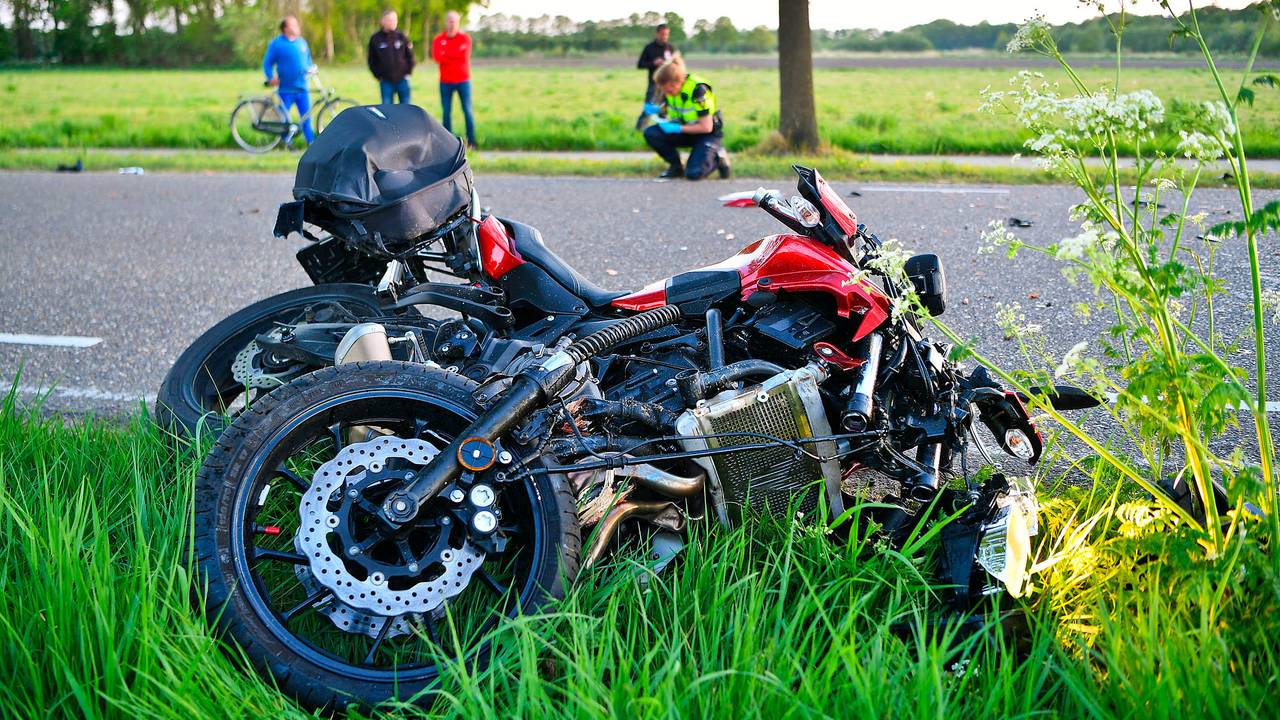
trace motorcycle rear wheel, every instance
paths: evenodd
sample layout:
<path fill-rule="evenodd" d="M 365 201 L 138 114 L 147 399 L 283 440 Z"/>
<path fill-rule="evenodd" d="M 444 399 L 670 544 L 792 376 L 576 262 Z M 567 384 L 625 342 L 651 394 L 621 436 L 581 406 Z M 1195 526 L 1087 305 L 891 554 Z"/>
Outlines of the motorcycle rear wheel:
<path fill-rule="evenodd" d="M 384 315 L 379 301 L 369 286 L 352 283 L 331 283 L 300 288 L 263 299 L 233 313 L 202 334 L 177 358 L 158 390 L 153 413 L 157 424 L 183 437 L 195 437 L 197 433 L 220 434 L 228 424 L 227 418 L 236 402 L 242 401 L 246 389 L 234 380 L 232 368 L 233 359 L 257 336 L 274 328 L 277 324 L 297 321 L 308 307 L 330 302 L 339 305 L 358 317 L 369 318 Z M 312 368 L 300 368 L 304 372 Z"/>
<path fill-rule="evenodd" d="M 578 571 L 581 539 L 572 491 L 562 476 L 539 473 L 498 486 L 501 526 L 508 539 L 504 549 L 480 555 L 479 567 L 458 593 L 435 611 L 392 617 L 368 613 L 369 630 L 349 630 L 329 613 L 342 602 L 311 568 L 309 557 L 295 551 L 305 519 L 288 515 L 309 506 L 307 486 L 322 476 L 325 456 L 340 461 L 338 453 L 353 429 L 374 426 L 402 440 L 415 437 L 440 447 L 471 423 L 479 411 L 472 394 L 477 385 L 458 374 L 414 364 L 392 361 L 349 364 L 315 371 L 271 393 L 242 414 L 221 437 L 197 474 L 195 491 L 194 574 L 206 616 L 220 634 L 233 640 L 259 672 L 272 677 L 281 689 L 308 707 L 330 711 L 349 706 L 371 707 L 388 700 L 429 702 L 441 673 L 428 643 L 435 643 L 446 658 L 464 657 L 469 667 L 483 666 L 492 652 L 493 630 L 502 617 L 535 612 L 553 598 L 561 598 Z M 402 621 L 414 627 L 411 632 L 370 640 L 378 620 L 385 626 Z M 361 455 L 375 442 L 349 446 Z"/>

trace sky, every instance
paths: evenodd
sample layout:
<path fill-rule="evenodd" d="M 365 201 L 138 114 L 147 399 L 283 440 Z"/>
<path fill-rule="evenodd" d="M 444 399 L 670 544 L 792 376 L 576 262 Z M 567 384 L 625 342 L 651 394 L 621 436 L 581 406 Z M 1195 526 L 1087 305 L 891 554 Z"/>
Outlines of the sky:
<path fill-rule="evenodd" d="M 943 18 L 962 24 L 1020 22 L 1035 14 L 1043 14 L 1050 23 L 1077 22 L 1099 15 L 1093 5 L 1072 0 L 898 0 L 892 3 L 881 0 L 810 0 L 811 27 L 828 29 L 863 28 L 894 30 Z M 490 0 L 489 7 L 478 11 L 480 15 L 499 13 L 527 17 L 563 15 L 577 21 L 615 19 L 652 10 L 659 12 L 676 11 L 690 24 L 696 19 L 728 16 L 737 27 L 777 26 L 777 0 L 699 0 L 692 2 L 625 0 Z M 1130 3 L 1132 13 L 1151 14 L 1162 12 L 1156 0 L 1137 0 Z M 1257 0 L 1219 0 L 1213 3 L 1196 2 L 1197 8 L 1209 4 L 1231 8 L 1244 7 Z M 1184 8 L 1187 0 L 1173 0 L 1174 9 Z M 1108 10 L 1118 7 L 1119 0 L 1107 0 Z"/>

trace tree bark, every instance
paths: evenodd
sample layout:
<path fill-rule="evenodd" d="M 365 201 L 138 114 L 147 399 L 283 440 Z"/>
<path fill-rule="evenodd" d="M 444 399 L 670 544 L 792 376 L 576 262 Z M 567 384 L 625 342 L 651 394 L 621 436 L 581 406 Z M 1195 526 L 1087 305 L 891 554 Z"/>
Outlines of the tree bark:
<path fill-rule="evenodd" d="M 816 151 L 819 142 L 813 84 L 812 48 L 808 0 L 779 0 L 779 27 L 778 31 L 780 87 L 780 132 L 794 151 Z"/>

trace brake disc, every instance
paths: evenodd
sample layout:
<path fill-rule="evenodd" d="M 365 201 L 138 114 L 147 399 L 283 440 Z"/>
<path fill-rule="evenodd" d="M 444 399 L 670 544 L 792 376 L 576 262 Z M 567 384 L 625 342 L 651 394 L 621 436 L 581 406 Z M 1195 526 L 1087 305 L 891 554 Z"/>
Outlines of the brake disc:
<path fill-rule="evenodd" d="M 287 383 L 291 378 L 292 372 L 272 373 L 264 368 L 263 350 L 255 339 L 237 353 L 231 365 L 233 378 L 239 385 L 249 388 L 270 390 Z"/>
<path fill-rule="evenodd" d="M 413 583 L 396 589 L 377 571 L 360 578 L 347 567 L 355 562 L 349 555 L 345 558 L 333 549 L 330 537 L 337 536 L 341 517 L 331 505 L 341 503 L 341 493 L 352 491 L 370 474 L 381 474 L 389 460 L 397 459 L 414 466 L 426 465 L 438 452 L 436 447 L 422 440 L 384 436 L 373 440 L 349 445 L 317 470 L 308 489 L 303 493 L 300 504 L 301 524 L 295 541 L 298 550 L 308 558 L 310 573 L 319 584 L 332 591 L 338 603 L 356 611 L 356 615 L 347 618 L 339 608 L 334 611 L 343 620 L 371 624 L 363 614 L 395 618 L 409 614 L 425 614 L 435 610 L 467 587 L 472 575 L 482 564 L 485 554 L 470 543 L 463 531 L 457 546 L 444 545 L 429 567 L 424 567 Z"/>
<path fill-rule="evenodd" d="M 375 638 L 379 635 L 384 623 L 388 621 L 393 622 L 386 635 L 387 639 L 412 633 L 413 626 L 421 616 L 414 614 L 407 614 L 392 619 L 370 613 L 362 612 L 331 597 L 315 607 L 316 611 L 325 616 L 339 629 L 349 633 L 362 634 Z M 294 569 L 306 595 L 310 597 L 324 588 L 314 576 L 309 567 L 296 564 Z M 295 535 L 295 546 L 300 552 L 299 536 Z"/>

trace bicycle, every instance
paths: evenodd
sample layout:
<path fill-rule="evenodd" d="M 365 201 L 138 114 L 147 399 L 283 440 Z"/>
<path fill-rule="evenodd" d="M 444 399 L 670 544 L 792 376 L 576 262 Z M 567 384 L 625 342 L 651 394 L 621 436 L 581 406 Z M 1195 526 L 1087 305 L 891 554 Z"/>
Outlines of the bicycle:
<path fill-rule="evenodd" d="M 348 107 L 357 106 L 355 102 L 338 96 L 335 90 L 320 83 L 318 71 L 313 68 L 308 74 L 309 94 L 320 96 L 312 103 L 310 110 L 296 122 L 290 120 L 288 113 L 280 98 L 278 89 L 269 95 L 241 99 L 231 113 L 230 126 L 233 138 L 243 150 L 253 153 L 264 153 L 270 151 L 283 141 L 288 148 L 308 118 L 314 119 L 317 134 L 340 112 Z"/>

